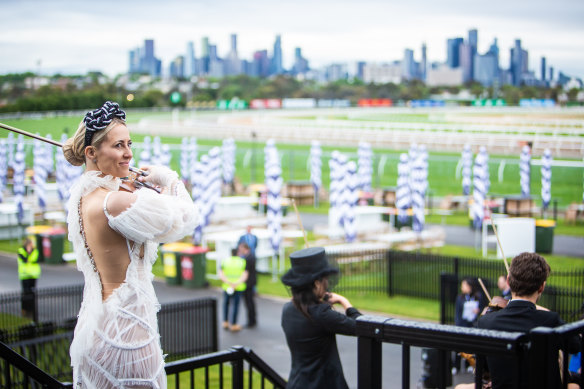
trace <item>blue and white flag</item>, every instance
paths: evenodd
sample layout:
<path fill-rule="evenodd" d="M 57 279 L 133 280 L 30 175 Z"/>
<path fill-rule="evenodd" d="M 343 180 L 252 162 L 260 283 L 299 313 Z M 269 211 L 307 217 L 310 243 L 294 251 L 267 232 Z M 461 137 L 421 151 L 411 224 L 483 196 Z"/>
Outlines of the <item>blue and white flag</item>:
<path fill-rule="evenodd" d="M 57 191 L 61 202 L 64 206 L 66 204 L 68 197 L 67 177 L 66 164 L 68 164 L 62 152 L 56 152 L 56 175 Z M 61 143 L 65 143 L 67 139 L 67 135 L 62 133 L 61 139 Z"/>
<path fill-rule="evenodd" d="M 8 135 L 6 142 L 7 150 L 7 166 L 10 168 L 14 168 L 14 158 L 15 138 L 13 132 L 9 132 Z"/>
<path fill-rule="evenodd" d="M 311 142 L 310 157 L 310 181 L 313 187 L 315 199 L 315 205 L 319 204 L 318 203 L 318 197 L 320 189 L 322 185 L 322 150 L 319 142 L 314 140 Z"/>
<path fill-rule="evenodd" d="M 67 205 L 70 195 L 70 189 L 75 182 L 83 173 L 83 167 L 71 165 L 65 158 L 62 152 L 57 152 L 56 157 L 56 177 L 58 194 L 64 209 L 67 211 Z M 67 134 L 62 134 L 61 139 L 61 143 L 65 143 L 67 139 Z"/>
<path fill-rule="evenodd" d="M 13 169 L 14 167 L 13 180 L 13 190 L 15 202 L 17 209 L 17 215 L 18 223 L 21 224 L 24 218 L 23 201 L 25 193 L 25 157 L 24 140 L 22 135 L 19 135 L 16 147 L 16 152 L 14 155 L 14 162 Z"/>
<path fill-rule="evenodd" d="M 409 182 L 410 178 L 410 163 L 408 154 L 402 153 L 400 156 L 400 160 L 398 164 L 398 172 L 396 196 L 396 204 L 398 220 L 402 223 L 406 223 L 408 219 L 407 211 L 411 206 L 411 194 Z"/>
<path fill-rule="evenodd" d="M 159 136 L 155 136 L 153 140 L 152 147 L 152 149 L 151 164 L 157 166 L 163 165 L 162 160 L 162 147 L 161 140 Z"/>
<path fill-rule="evenodd" d="M 153 164 L 152 157 L 151 146 L 151 140 L 150 136 L 146 136 L 143 141 L 142 146 L 142 150 L 139 157 L 139 166 L 143 167 L 144 166 L 148 166 Z"/>
<path fill-rule="evenodd" d="M 349 187 L 349 180 L 347 172 L 349 159 L 345 154 L 340 153 L 338 157 L 337 174 L 338 187 L 337 206 L 339 210 L 339 225 L 345 229 L 345 224 L 349 210 L 348 211 L 349 205 L 348 195 Z"/>
<path fill-rule="evenodd" d="M 193 200 L 199 205 L 201 216 L 201 221 L 194 231 L 194 240 L 195 244 L 201 244 L 204 228 L 209 225 L 211 216 L 214 212 L 215 206 L 221 195 L 221 175 L 220 171 L 221 161 L 220 151 L 218 147 L 213 147 L 207 155 L 201 156 L 201 162 L 196 164 L 192 179 L 193 184 L 192 189 Z"/>
<path fill-rule="evenodd" d="M 530 181 L 531 159 L 530 146 L 523 146 L 520 158 L 520 175 L 521 197 L 530 197 Z"/>
<path fill-rule="evenodd" d="M 265 182 L 267 189 L 267 225 L 270 236 L 270 243 L 275 253 L 278 253 L 282 240 L 282 205 L 281 192 L 283 183 L 280 159 L 278 152 L 273 141 L 273 140 L 267 142 L 265 149 Z"/>
<path fill-rule="evenodd" d="M 7 180 L 8 161 L 6 139 L 0 139 L 0 202 L 3 202 L 4 196 L 4 189 L 6 188 Z"/>
<path fill-rule="evenodd" d="M 544 154 L 542 158 L 541 173 L 541 187 L 542 207 L 544 210 L 547 209 L 551 200 L 551 188 L 552 166 L 552 157 L 550 149 L 545 149 Z"/>
<path fill-rule="evenodd" d="M 219 147 L 213 147 L 208 154 L 210 159 L 209 163 L 210 169 L 209 174 L 211 182 L 209 189 L 210 193 L 209 198 L 210 203 L 210 207 L 209 216 L 214 212 L 215 206 L 218 202 L 221 196 L 221 152 Z"/>
<path fill-rule="evenodd" d="M 464 147 L 462 155 L 462 181 L 463 193 L 466 197 L 470 194 L 470 190 L 472 179 L 472 159 L 473 155 L 470 147 L 467 143 Z"/>
<path fill-rule="evenodd" d="M 233 138 L 229 138 L 222 141 L 222 170 L 223 182 L 229 185 L 233 183 L 235 172 L 236 146 L 235 142 Z"/>
<path fill-rule="evenodd" d="M 50 157 L 44 143 L 38 140 L 34 140 L 34 145 L 33 166 L 34 174 L 35 192 L 38 200 L 38 204 L 42 211 L 45 212 L 47 203 L 46 196 L 46 183 L 48 176 L 47 167 L 49 164 L 48 158 Z"/>
<path fill-rule="evenodd" d="M 191 169 L 190 173 L 191 181 L 191 186 L 195 184 L 192 181 L 193 174 L 195 174 L 195 170 L 196 164 L 198 160 L 198 147 L 197 140 L 195 137 L 191 137 L 189 141 L 189 164 Z"/>
<path fill-rule="evenodd" d="M 188 138 L 183 137 L 181 143 L 181 147 L 180 160 L 179 164 L 181 179 L 186 184 L 190 179 L 191 172 L 190 161 L 190 148 Z"/>
<path fill-rule="evenodd" d="M 488 190 L 489 177 L 488 166 L 488 155 L 485 147 L 481 147 L 479 152 L 476 156 L 473 168 L 473 203 L 472 207 L 473 223 L 475 229 L 481 228 L 485 214 L 484 209 L 486 197 Z"/>
<path fill-rule="evenodd" d="M 45 169 L 47 172 L 47 177 L 54 172 L 55 154 L 56 147 L 49 143 L 44 143 L 45 151 L 46 164 Z M 47 134 L 45 138 L 53 140 L 51 134 Z"/>
<path fill-rule="evenodd" d="M 191 189 L 192 198 L 200 213 L 200 222 L 195 229 L 193 239 L 195 244 L 200 245 L 202 241 L 203 230 L 209 223 L 209 212 L 207 206 L 207 197 L 209 193 L 206 188 L 210 185 L 210 182 L 208 173 L 209 171 L 209 157 L 206 155 L 202 155 L 200 162 L 196 162 L 191 177 L 192 184 Z"/>
<path fill-rule="evenodd" d="M 358 175 L 360 179 L 359 185 L 359 189 L 365 192 L 371 192 L 372 188 L 373 160 L 373 154 L 372 149 L 370 144 L 366 142 L 360 142 L 358 148 Z"/>
<path fill-rule="evenodd" d="M 355 242 L 357 235 L 355 217 L 355 208 L 358 202 L 358 195 L 357 193 L 359 184 L 361 183 L 357 175 L 357 166 L 354 161 L 349 161 L 346 166 L 345 197 L 346 208 L 343 217 L 343 226 L 345 234 L 345 238 L 348 243 Z"/>
<path fill-rule="evenodd" d="M 414 231 L 419 232 L 423 230 L 425 222 L 425 193 L 427 185 L 426 180 L 427 172 L 426 172 L 424 151 L 422 150 L 416 154 L 416 158 L 411 165 L 410 177 L 412 202 L 413 220 L 412 227 Z"/>
<path fill-rule="evenodd" d="M 428 153 L 427 149 L 425 145 L 420 145 L 418 149 L 422 160 L 421 163 L 422 168 L 420 180 L 421 185 L 422 195 L 425 198 L 428 188 L 428 171 L 429 167 L 428 160 Z"/>
<path fill-rule="evenodd" d="M 172 154 L 170 150 L 170 146 L 167 144 L 162 144 L 161 149 L 160 164 L 169 168 L 170 168 L 172 158 Z"/>
<path fill-rule="evenodd" d="M 329 171 L 330 175 L 329 194 L 329 201 L 330 213 L 336 217 L 340 217 L 340 198 L 342 186 L 342 177 L 340 169 L 340 154 L 337 150 L 333 151 L 330 159 L 329 160 Z M 340 222 L 340 219 L 338 219 L 333 221 L 335 224 Z"/>

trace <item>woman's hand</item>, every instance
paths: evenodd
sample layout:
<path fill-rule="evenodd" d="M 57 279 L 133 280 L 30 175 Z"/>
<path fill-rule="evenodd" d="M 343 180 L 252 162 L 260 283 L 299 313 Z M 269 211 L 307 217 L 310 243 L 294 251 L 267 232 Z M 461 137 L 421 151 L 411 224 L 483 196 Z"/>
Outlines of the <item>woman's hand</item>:
<path fill-rule="evenodd" d="M 144 166 L 139 168 L 148 174 L 147 175 L 138 177 L 138 181 L 143 182 L 147 182 L 157 186 L 164 187 L 169 187 L 174 181 L 178 179 L 177 173 L 168 168 L 164 166 Z"/>
<path fill-rule="evenodd" d="M 326 292 L 328 293 L 325 296 L 325 301 L 330 304 L 332 305 L 336 304 L 340 304 L 345 310 L 353 306 L 351 304 L 348 299 L 341 295 L 334 293 L 330 292 Z"/>

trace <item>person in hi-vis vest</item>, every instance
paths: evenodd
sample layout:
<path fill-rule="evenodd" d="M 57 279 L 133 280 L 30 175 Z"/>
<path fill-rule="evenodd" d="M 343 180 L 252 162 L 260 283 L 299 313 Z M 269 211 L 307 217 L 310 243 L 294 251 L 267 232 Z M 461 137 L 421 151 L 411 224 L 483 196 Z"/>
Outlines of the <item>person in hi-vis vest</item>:
<path fill-rule="evenodd" d="M 233 249 L 231 257 L 226 258 L 221 261 L 221 268 L 219 272 L 219 276 L 222 282 L 223 296 L 223 329 L 229 329 L 234 332 L 241 330 L 241 326 L 237 324 L 237 320 L 240 298 L 246 288 L 246 281 L 248 277 L 248 271 L 246 271 L 246 260 L 241 257 L 237 249 Z M 229 306 L 232 301 L 231 315 L 229 315 Z"/>
<path fill-rule="evenodd" d="M 28 238 L 24 240 L 23 247 L 19 248 L 17 253 L 18 267 L 18 273 L 22 288 L 22 303 L 21 301 L 22 316 L 26 317 L 32 320 L 35 318 L 35 297 L 36 283 L 41 274 L 41 268 L 38 262 L 38 258 L 39 254 L 32 241 L 32 240 Z"/>

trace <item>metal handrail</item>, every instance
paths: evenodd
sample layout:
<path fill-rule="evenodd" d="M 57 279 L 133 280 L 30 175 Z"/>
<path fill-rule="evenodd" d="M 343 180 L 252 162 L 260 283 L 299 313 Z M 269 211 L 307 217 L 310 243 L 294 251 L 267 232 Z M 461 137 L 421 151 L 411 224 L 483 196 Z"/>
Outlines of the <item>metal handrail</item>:
<path fill-rule="evenodd" d="M 234 388 L 238 388 L 240 382 L 243 388 L 243 369 L 241 365 L 237 366 L 235 364 L 239 362 L 246 361 L 253 367 L 254 367 L 276 387 L 285 388 L 287 383 L 280 375 L 250 349 L 242 346 L 234 346 L 230 349 L 167 363 L 165 369 L 167 375 L 177 375 L 180 373 L 223 363 L 230 362 L 234 363 Z"/>
<path fill-rule="evenodd" d="M 555 328 L 537 327 L 527 333 L 498 331 L 413 321 L 365 315 L 358 318 L 356 328 L 358 339 L 358 388 L 380 388 L 382 375 L 381 344 L 384 342 L 402 345 L 402 387 L 409 387 L 410 374 L 409 367 L 409 351 L 411 346 L 424 347 L 438 349 L 441 353 L 438 371 L 438 380 L 440 388 L 447 386 L 445 376 L 447 351 L 463 351 L 477 356 L 477 368 L 475 376 L 475 386 L 480 389 L 485 356 L 503 356 L 523 360 L 527 359 L 533 371 L 526 378 L 531 388 L 551 388 L 557 385 L 556 376 L 550 368 L 558 363 L 558 350 L 562 350 L 566 358 L 568 347 L 568 339 L 584 334 L 584 320 L 568 324 Z M 563 364 L 564 376 L 567 377 L 567 365 Z M 580 337 L 580 349 L 584 349 L 584 343 Z"/>
<path fill-rule="evenodd" d="M 37 382 L 47 389 L 59 389 L 72 388 L 72 383 L 63 383 L 57 380 L 16 352 L 2 342 L 0 342 L 0 357 L 4 362 L 3 372 L 6 387 L 11 387 L 11 379 L 9 365 L 13 366 L 25 374 L 25 379 L 29 378 Z"/>

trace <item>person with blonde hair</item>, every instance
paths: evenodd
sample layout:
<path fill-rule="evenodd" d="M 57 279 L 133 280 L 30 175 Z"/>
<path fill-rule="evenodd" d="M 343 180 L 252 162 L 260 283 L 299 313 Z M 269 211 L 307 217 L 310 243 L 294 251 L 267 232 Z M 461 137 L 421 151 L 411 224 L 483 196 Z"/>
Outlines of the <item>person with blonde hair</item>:
<path fill-rule="evenodd" d="M 107 102 L 100 108 L 87 113 L 73 137 L 67 140 L 63 147 L 64 156 L 71 164 L 79 166 L 85 164 L 86 171 L 72 188 L 68 206 L 68 218 L 69 240 L 73 243 L 78 269 L 84 274 L 85 284 L 82 302 L 70 351 L 75 388 L 134 388 L 139 387 L 166 388 L 166 377 L 156 314 L 160 307 L 152 283 L 152 266 L 156 259 L 158 244 L 180 239 L 194 230 L 198 220 L 198 212 L 178 175 L 166 167 L 156 166 L 141 166 L 148 175 L 138 178 L 138 182 L 158 188 L 159 192 L 146 188 L 138 189 L 122 180 L 130 175 L 129 166 L 132 155 L 130 134 L 125 122 L 125 114 L 117 103 Z"/>

